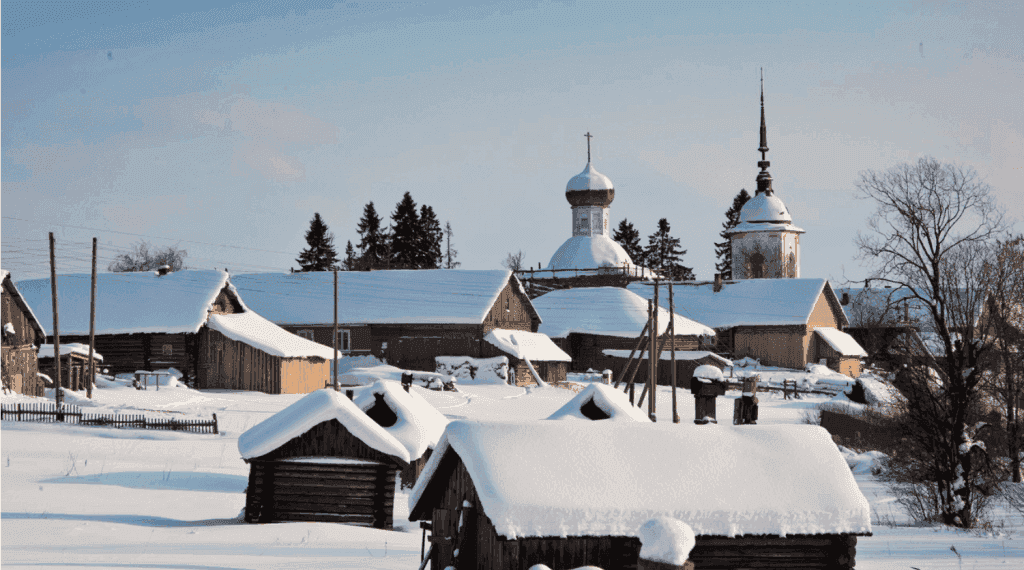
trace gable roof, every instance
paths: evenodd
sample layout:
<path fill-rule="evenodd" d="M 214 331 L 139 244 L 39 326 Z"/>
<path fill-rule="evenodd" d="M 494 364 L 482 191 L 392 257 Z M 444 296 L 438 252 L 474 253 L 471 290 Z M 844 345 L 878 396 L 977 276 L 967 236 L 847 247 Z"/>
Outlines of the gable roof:
<path fill-rule="evenodd" d="M 321 389 L 311 393 L 246 431 L 239 437 L 237 446 L 243 460 L 262 456 L 275 450 L 321 423 L 335 419 L 355 437 L 377 451 L 400 459 L 406 463 L 410 462 L 409 452 L 402 443 L 373 420 L 343 394 L 329 389 Z"/>
<path fill-rule="evenodd" d="M 210 314 L 207 324 L 210 329 L 218 331 L 230 339 L 244 343 L 271 355 L 286 358 L 316 357 L 329 361 L 334 359 L 334 349 L 291 333 L 250 310 L 241 313 L 233 314 Z"/>
<path fill-rule="evenodd" d="M 722 536 L 855 533 L 871 534 L 870 508 L 841 454 L 823 427 L 806 425 L 708 426 L 622 422 L 573 422 L 485 423 L 459 420 L 450 423 L 410 495 L 410 521 L 426 518 L 438 502 L 459 459 L 466 467 L 485 513 L 500 536 L 510 538 L 542 536 L 634 536 L 643 523 L 658 515 L 684 520 L 697 534 Z"/>
<path fill-rule="evenodd" d="M 608 415 L 608 420 L 617 421 L 650 422 L 649 417 L 637 407 L 630 403 L 626 394 L 605 384 L 597 383 L 592 383 L 546 419 L 551 420 L 574 419 L 580 420 L 595 421 L 583 414 L 583 409 L 590 404 L 595 406 L 601 411 Z"/>
<path fill-rule="evenodd" d="M 806 325 L 819 298 L 824 295 L 841 326 L 848 326 L 848 321 L 835 294 L 826 279 L 816 278 L 788 279 L 750 279 L 724 282 L 720 292 L 714 292 L 712 283 L 676 283 L 674 289 L 675 306 L 678 313 L 717 329 L 725 329 L 738 326 Z M 648 282 L 634 282 L 627 288 L 645 298 L 653 297 L 653 286 Z M 660 302 L 663 306 L 668 304 L 667 295 L 660 295 Z"/>
<path fill-rule="evenodd" d="M 0 283 L 5 283 L 9 282 L 15 303 L 19 305 L 28 317 L 32 326 L 41 337 L 45 340 L 46 335 L 46 331 L 41 322 L 37 317 L 28 301 L 24 297 L 22 293 L 10 277 L 10 272 L 6 270 L 0 269 Z"/>
<path fill-rule="evenodd" d="M 597 287 L 593 288 L 576 288 L 551 291 L 533 300 L 534 305 L 543 319 L 538 331 L 552 338 L 564 338 L 573 333 L 580 333 L 633 338 L 639 336 L 647 321 L 647 300 L 633 291 L 616 287 Z M 677 312 L 675 326 L 677 335 L 713 335 L 714 331 L 698 319 L 686 318 L 681 312 Z M 669 324 L 669 310 L 659 308 L 659 334 L 666 334 Z"/>
<path fill-rule="evenodd" d="M 819 336 L 834 350 L 843 356 L 868 357 L 867 353 L 852 336 L 833 327 L 815 327 L 815 333 Z"/>
<path fill-rule="evenodd" d="M 438 411 L 412 388 L 408 393 L 396 381 L 380 380 L 371 386 L 357 391 L 352 402 L 364 412 L 370 410 L 376 403 L 379 395 L 397 417 L 396 423 L 383 429 L 396 438 L 407 450 L 411 461 L 415 461 L 424 455 L 427 449 L 433 449 L 437 444 L 448 422 L 447 418 Z"/>
<path fill-rule="evenodd" d="M 539 362 L 552 361 L 571 362 L 571 357 L 561 349 L 545 334 L 525 331 L 494 328 L 482 339 L 506 353 L 520 359 L 526 359 Z"/>
<path fill-rule="evenodd" d="M 215 300 L 222 289 L 229 286 L 228 275 L 225 271 L 183 270 L 159 276 L 154 272 L 97 273 L 95 333 L 101 335 L 131 333 L 195 333 L 202 327 Z M 85 335 L 89 333 L 91 274 L 80 274 L 57 275 L 59 322 L 61 335 Z M 35 307 L 42 322 L 53 322 L 50 278 L 19 281 L 19 288 L 29 304 Z"/>
<path fill-rule="evenodd" d="M 438 270 L 389 270 L 364 272 L 346 271 L 338 272 L 338 322 L 348 324 L 481 324 L 509 281 L 513 280 L 531 312 L 536 315 L 517 279 L 507 270 Z M 232 282 L 251 308 L 275 323 L 292 325 L 333 323 L 334 277 L 333 272 L 303 272 L 299 273 L 258 273 L 233 276 Z"/>

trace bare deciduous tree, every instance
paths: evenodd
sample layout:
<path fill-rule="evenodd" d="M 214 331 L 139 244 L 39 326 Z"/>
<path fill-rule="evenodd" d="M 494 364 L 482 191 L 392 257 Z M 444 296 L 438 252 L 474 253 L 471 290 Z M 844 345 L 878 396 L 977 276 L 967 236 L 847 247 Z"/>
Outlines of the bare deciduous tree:
<path fill-rule="evenodd" d="M 516 253 L 509 252 L 506 258 L 502 263 L 503 266 L 515 273 L 521 271 L 523 268 L 523 261 L 524 255 L 521 250 Z"/>
<path fill-rule="evenodd" d="M 141 240 L 132 245 L 129 251 L 118 255 L 108 266 L 108 271 L 115 272 L 127 272 L 150 271 L 155 270 L 165 265 L 169 266 L 172 271 L 186 269 L 185 258 L 188 254 L 187 250 L 181 249 L 176 246 L 167 246 L 163 248 L 155 248 L 149 243 Z"/>
<path fill-rule="evenodd" d="M 922 355 L 922 361 L 905 369 L 900 377 L 907 399 L 900 426 L 905 449 L 890 461 L 889 479 L 895 486 L 917 485 L 930 500 L 934 516 L 945 524 L 971 528 L 982 511 L 992 482 L 981 475 L 987 461 L 982 446 L 975 445 L 975 426 L 982 413 L 983 360 L 992 340 L 975 328 L 984 296 L 980 251 L 1004 232 L 1003 214 L 992 198 L 990 188 L 972 169 L 923 158 L 912 164 L 902 164 L 883 171 L 864 171 L 856 185 L 861 194 L 875 202 L 876 210 L 868 222 L 869 231 L 856 239 L 862 256 L 877 269 L 871 279 L 894 285 L 923 306 L 926 323 L 938 346 L 937 355 Z"/>

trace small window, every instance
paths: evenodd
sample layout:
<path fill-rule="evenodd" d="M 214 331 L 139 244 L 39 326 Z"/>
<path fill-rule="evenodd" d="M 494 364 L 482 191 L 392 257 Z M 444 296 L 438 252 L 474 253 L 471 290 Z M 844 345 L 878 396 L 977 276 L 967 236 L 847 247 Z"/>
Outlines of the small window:
<path fill-rule="evenodd" d="M 511 298 L 507 297 L 505 299 L 505 309 L 506 313 L 510 312 L 510 299 Z"/>
<path fill-rule="evenodd" d="M 162 355 L 173 355 L 173 345 L 169 344 L 163 344 L 162 347 Z"/>
<path fill-rule="evenodd" d="M 338 330 L 338 341 L 337 346 L 339 351 L 346 352 L 351 351 L 351 336 L 349 330 Z"/>
<path fill-rule="evenodd" d="M 313 341 L 314 339 L 314 331 L 311 329 L 302 329 L 297 331 L 297 335 L 308 340 Z"/>

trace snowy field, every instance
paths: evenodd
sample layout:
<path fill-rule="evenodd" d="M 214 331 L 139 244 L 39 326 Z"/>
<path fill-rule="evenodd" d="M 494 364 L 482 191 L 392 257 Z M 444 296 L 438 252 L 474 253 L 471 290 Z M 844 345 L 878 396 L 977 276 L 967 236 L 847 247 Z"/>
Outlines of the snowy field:
<path fill-rule="evenodd" d="M 407 489 L 396 496 L 395 530 L 389 531 L 325 523 L 288 523 L 249 525 L 241 522 L 248 468 L 240 458 L 236 443 L 240 433 L 299 399 L 298 395 L 273 396 L 251 392 L 201 391 L 170 387 L 143 392 L 109 383 L 90 401 L 77 394 L 68 399 L 99 412 L 143 413 L 150 417 L 203 418 L 217 413 L 221 434 L 203 435 L 3 421 L 0 433 L 0 507 L 0 564 L 5 568 L 135 568 L 212 570 L 286 568 L 417 569 L 420 560 L 421 530 L 408 520 Z M 862 461 L 854 476 L 873 509 L 874 536 L 858 540 L 857 569 L 987 569 L 1024 568 L 1024 522 L 1018 514 L 998 510 L 993 530 L 963 533 L 936 527 L 908 527 L 904 516 Z M 563 388 L 523 388 L 483 385 L 460 387 L 460 392 L 437 392 L 412 387 L 448 417 L 484 420 L 546 418 L 576 394 Z M 760 424 L 801 423 L 811 409 L 829 397 L 816 395 L 785 401 L 780 393 L 761 394 Z M 671 392 L 660 386 L 657 395 L 659 421 L 671 421 Z M 688 390 L 677 391 L 680 418 L 692 422 L 693 400 Z M 733 391 L 718 400 L 718 418 L 731 423 Z M 816 381 L 803 372 L 775 371 L 761 376 Z M 36 399 L 3 395 L 3 403 L 28 402 Z"/>

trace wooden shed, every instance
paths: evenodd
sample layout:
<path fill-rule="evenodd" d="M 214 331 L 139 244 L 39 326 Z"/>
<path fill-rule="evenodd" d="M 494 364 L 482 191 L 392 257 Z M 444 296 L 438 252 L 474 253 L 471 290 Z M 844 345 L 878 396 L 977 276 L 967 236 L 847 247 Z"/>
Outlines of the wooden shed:
<path fill-rule="evenodd" d="M 361 272 L 339 272 L 338 277 L 338 346 L 344 355 L 372 355 L 402 369 L 434 371 L 436 356 L 464 356 L 479 358 L 495 355 L 493 347 L 483 339 L 494 329 L 537 332 L 541 319 L 517 278 L 508 270 L 384 270 Z M 334 295 L 334 276 L 332 272 L 303 272 L 288 274 L 264 273 L 233 276 L 232 280 L 250 308 L 291 332 L 332 347 Z M 550 379 L 557 382 L 560 366 L 551 367 Z"/>
<path fill-rule="evenodd" d="M 781 279 L 751 279 L 725 282 L 718 286 L 713 283 L 676 283 L 674 288 L 676 309 L 679 313 L 713 327 L 718 333 L 718 351 L 729 354 L 734 358 L 753 357 L 765 365 L 799 369 L 832 356 L 825 343 L 816 343 L 815 330 L 819 328 L 844 329 L 849 322 L 836 295 L 826 279 L 785 278 Z M 633 283 L 628 288 L 647 298 L 653 295 L 651 286 L 645 283 Z M 844 373 L 837 359 L 831 369 Z M 661 303 L 666 305 L 667 301 L 662 295 Z"/>
<path fill-rule="evenodd" d="M 8 271 L 0 269 L 0 279 L 2 279 L 2 343 L 2 381 L 4 389 L 31 396 L 43 396 L 44 386 L 38 375 L 37 349 L 45 342 L 45 330 L 28 303 L 12 280 Z"/>
<path fill-rule="evenodd" d="M 532 300 L 543 321 L 538 331 L 546 334 L 571 357 L 571 371 L 581 372 L 591 369 L 599 371 L 609 369 L 615 373 L 620 371 L 625 362 L 619 362 L 606 353 L 610 350 L 632 350 L 645 327 L 648 317 L 648 301 L 630 290 L 612 287 L 597 287 L 553 291 Z M 662 307 L 659 311 L 659 343 L 664 343 L 664 350 L 699 350 L 702 338 L 710 340 L 716 332 L 711 328 L 677 313 L 675 317 L 675 337 L 669 337 L 670 312 Z"/>
<path fill-rule="evenodd" d="M 61 359 L 62 384 L 68 389 L 73 390 L 85 390 L 90 367 L 89 350 L 88 345 L 79 343 L 62 343 L 60 347 Z M 39 371 L 52 379 L 55 378 L 54 344 L 43 344 L 39 350 Z M 102 368 L 103 356 L 94 350 L 92 356 L 96 371 L 100 372 Z"/>
<path fill-rule="evenodd" d="M 410 458 L 406 447 L 340 392 L 323 389 L 311 393 L 239 436 L 238 447 L 242 457 L 250 466 L 243 520 L 250 523 L 297 521 L 336 522 L 386 528 L 392 528 L 396 474 L 410 464 Z"/>
<path fill-rule="evenodd" d="M 495 328 L 488 332 L 484 337 L 485 342 L 481 351 L 483 357 L 506 356 L 509 360 L 510 373 L 516 385 L 520 386 L 536 384 L 533 375 L 534 371 L 544 382 L 565 382 L 571 358 L 546 335 L 542 333 Z M 529 370 L 532 365 L 533 371 Z"/>
<path fill-rule="evenodd" d="M 419 476 L 448 423 L 448 419 L 417 393 L 423 388 L 410 386 L 408 393 L 397 381 L 380 380 L 370 386 L 353 390 L 353 402 L 368 416 L 405 446 L 409 454 L 409 464 L 400 474 L 403 487 L 412 487 Z"/>
<path fill-rule="evenodd" d="M 239 297 L 226 272 L 185 270 L 161 275 L 156 272 L 102 273 L 97 275 L 95 350 L 104 355 L 104 367 L 113 374 L 149 370 L 176 368 L 197 387 L 266 391 L 270 393 L 305 393 L 323 387 L 328 379 L 332 350 L 291 334 L 249 310 Z M 91 276 L 87 274 L 57 275 L 62 343 L 88 342 Z M 41 303 L 50 298 L 49 278 L 19 282 L 26 298 Z M 52 318 L 52 305 L 48 304 L 38 312 L 41 318 Z"/>
<path fill-rule="evenodd" d="M 525 423 L 486 423 L 455 421 L 450 424 L 410 497 L 410 520 L 431 520 L 430 557 L 433 568 L 526 570 L 537 563 L 560 569 L 591 565 L 607 570 L 636 569 L 641 546 L 638 531 L 645 522 L 659 515 L 679 519 L 693 528 L 697 542 L 689 557 L 697 569 L 770 568 L 854 568 L 857 537 L 871 534 L 870 508 L 828 432 L 817 426 L 791 425 L 761 426 L 705 426 L 619 422 L 548 421 Z"/>

